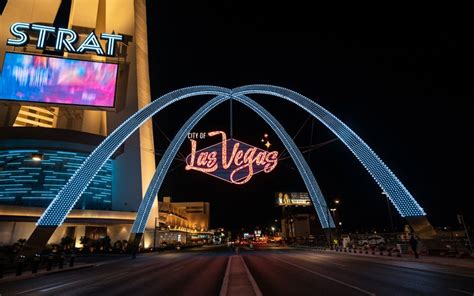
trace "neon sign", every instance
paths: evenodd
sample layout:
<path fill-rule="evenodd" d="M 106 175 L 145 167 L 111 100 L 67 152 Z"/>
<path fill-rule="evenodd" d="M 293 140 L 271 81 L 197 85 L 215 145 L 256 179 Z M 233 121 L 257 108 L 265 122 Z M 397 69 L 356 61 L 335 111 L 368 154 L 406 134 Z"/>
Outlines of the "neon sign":
<path fill-rule="evenodd" d="M 234 184 L 245 184 L 256 174 L 260 172 L 270 173 L 277 165 L 278 161 L 278 151 L 266 151 L 232 138 L 228 139 L 226 133 L 222 131 L 213 131 L 206 134 L 210 137 L 217 136 L 221 136 L 221 142 L 197 151 L 197 141 L 191 138 L 191 154 L 186 157 L 186 170 L 194 170 L 202 172 Z"/>
<path fill-rule="evenodd" d="M 9 38 L 7 41 L 7 45 L 14 46 L 25 46 L 29 41 L 28 30 L 35 31 L 38 35 L 36 46 L 37 49 L 45 49 L 47 38 L 51 35 L 56 36 L 54 49 L 59 52 L 64 51 L 81 54 L 90 51 L 101 56 L 115 56 L 116 42 L 121 41 L 124 39 L 123 35 L 102 33 L 99 38 L 107 41 L 106 46 L 106 50 L 103 49 L 94 31 L 90 32 L 83 42 L 76 48 L 74 45 L 78 40 L 78 35 L 75 31 L 68 29 L 36 24 L 22 23 L 15 23 L 11 25 L 10 30 L 11 34 L 16 37 L 15 39 Z"/>

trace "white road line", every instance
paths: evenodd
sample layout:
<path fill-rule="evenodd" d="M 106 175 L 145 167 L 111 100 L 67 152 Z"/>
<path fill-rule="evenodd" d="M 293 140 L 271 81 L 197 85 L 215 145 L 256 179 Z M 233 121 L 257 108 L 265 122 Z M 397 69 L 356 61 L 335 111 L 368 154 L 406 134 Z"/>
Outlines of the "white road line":
<path fill-rule="evenodd" d="M 319 276 L 332 281 L 359 291 L 368 295 L 372 295 L 375 296 L 375 293 L 370 292 L 365 290 L 361 288 L 344 282 L 336 279 L 332 277 L 325 275 L 315 271 L 293 263 L 285 260 L 274 257 L 274 259 L 285 263 L 301 269 Z"/>
<path fill-rule="evenodd" d="M 57 285 L 52 287 L 40 290 L 40 292 L 45 292 L 59 288 L 73 284 L 80 282 L 80 280 L 72 282 L 61 284 L 62 285 Z"/>
<path fill-rule="evenodd" d="M 34 291 L 45 288 L 54 286 L 54 283 L 53 285 L 49 284 L 41 287 L 38 287 L 31 289 L 16 293 L 17 295 L 22 294 L 23 294 Z"/>
<path fill-rule="evenodd" d="M 319 256 L 311 254 L 308 254 L 304 256 L 306 257 L 313 258 L 317 258 L 319 262 L 327 264 L 331 264 L 343 267 L 346 267 L 346 265 L 338 263 L 326 261 L 330 258 L 328 258 Z M 296 255 L 290 256 L 292 255 L 287 255 L 293 258 L 301 258 Z"/>
<path fill-rule="evenodd" d="M 457 289 L 450 288 L 449 290 L 463 294 L 468 295 L 474 296 L 472 295 L 474 295 L 474 291 L 472 292 L 465 291 Z"/>
<path fill-rule="evenodd" d="M 123 272 L 116 275 L 104 278 L 103 280 L 110 280 L 118 278 L 123 276 L 129 274 L 129 271 L 125 271 L 127 272 Z"/>

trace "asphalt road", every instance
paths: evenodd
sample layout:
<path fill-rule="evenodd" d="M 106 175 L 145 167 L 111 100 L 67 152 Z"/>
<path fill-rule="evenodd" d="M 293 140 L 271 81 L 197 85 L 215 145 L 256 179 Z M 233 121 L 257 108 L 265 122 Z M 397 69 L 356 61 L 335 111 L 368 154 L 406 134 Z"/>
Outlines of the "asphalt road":
<path fill-rule="evenodd" d="M 455 295 L 474 295 L 474 273 L 473 269 L 457 268 L 442 268 L 436 265 L 389 261 L 378 258 L 355 256 L 338 253 L 276 248 L 267 248 L 254 251 L 242 250 L 240 253 L 263 295 Z M 225 248 L 204 248 L 156 254 L 139 255 L 136 259 L 125 258 L 103 262 L 96 267 L 73 271 L 59 273 L 23 280 L 0 284 L 0 295 L 173 295 L 219 295 L 226 269 L 229 256 L 235 254 L 231 249 Z"/>
<path fill-rule="evenodd" d="M 441 268 L 435 265 L 404 262 L 401 266 L 393 266 L 394 262 L 378 258 L 364 257 L 338 253 L 320 252 L 301 250 L 267 250 L 263 252 L 258 251 L 246 254 L 244 260 L 264 295 L 405 295 L 474 295 L 474 271 L 461 268 Z"/>
<path fill-rule="evenodd" d="M 199 249 L 138 256 L 136 259 L 125 258 L 101 263 L 100 266 L 73 271 L 58 273 L 4 284 L 0 283 L 0 295 L 108 295 L 132 295 L 136 296 L 147 295 L 218 295 L 220 290 L 227 265 L 228 257 L 231 253 L 227 248 L 215 249 Z"/>

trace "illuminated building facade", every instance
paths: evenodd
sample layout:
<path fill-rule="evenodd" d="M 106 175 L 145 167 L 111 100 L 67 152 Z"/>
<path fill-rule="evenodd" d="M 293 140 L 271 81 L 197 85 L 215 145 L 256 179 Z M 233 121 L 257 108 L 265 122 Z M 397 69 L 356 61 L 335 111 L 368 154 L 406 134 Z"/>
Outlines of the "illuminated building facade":
<path fill-rule="evenodd" d="M 151 101 L 148 71 L 146 11 L 145 0 L 9 0 L 0 15 L 0 68 L 5 65 L 5 56 L 14 53 L 61 59 L 70 61 L 75 60 L 118 65 L 114 108 L 110 109 L 14 102 L 0 98 L 0 171 L 0 244 L 8 244 L 30 236 L 40 215 L 83 162 L 97 146 L 101 142 L 126 119 Z M 64 225 L 56 230 L 49 242 L 56 243 L 65 235 L 76 237 L 76 243 L 92 227 L 104 229 L 112 240 L 127 239 L 139 205 L 155 169 L 155 160 L 152 124 L 149 120 L 107 161 L 84 192 L 81 199 L 74 207 L 74 218 L 69 216 Z M 76 50 L 63 46 L 62 51 L 55 51 L 54 33 L 41 37 L 41 30 L 24 30 L 28 36 L 26 44 L 20 47 L 7 44 L 7 40 L 16 38 L 11 25 L 16 23 L 26 23 L 30 26 L 58 28 L 56 32 L 72 32 L 77 35 Z M 94 33 L 104 54 L 92 50 L 78 51 Z M 123 39 L 115 42 L 115 52 L 109 51 L 108 41 L 99 38 L 115 35 L 121 35 Z M 158 214 L 158 207 L 155 201 L 146 228 L 152 228 L 154 219 Z M 32 154 L 42 155 L 42 161 L 32 161 Z M 44 40 L 44 47 L 38 48 L 39 41 Z M 151 237 L 144 237 L 149 244 Z"/>
<path fill-rule="evenodd" d="M 131 229 L 134 243 L 145 234 L 145 247 L 147 243 L 147 230 L 158 215 L 156 197 L 170 165 L 183 141 L 194 125 L 213 108 L 229 99 L 235 100 L 251 109 L 270 125 L 282 142 L 295 163 L 306 186 L 320 223 L 324 229 L 334 228 L 334 222 L 327 212 L 325 199 L 309 166 L 291 138 L 277 119 L 264 108 L 248 96 L 253 94 L 268 95 L 282 99 L 298 106 L 318 120 L 334 133 L 354 155 L 384 192 L 402 217 L 406 217 L 419 236 L 432 237 L 435 233 L 427 219 L 424 210 L 395 175 L 369 146 L 353 131 L 330 112 L 312 100 L 288 89 L 270 85 L 249 85 L 233 89 L 213 86 L 197 86 L 177 90 L 164 95 L 150 103 L 146 33 L 146 13 L 144 0 L 56 1 L 50 0 L 32 1 L 9 1 L 2 15 L 2 22 L 10 23 L 19 22 L 47 24 L 70 29 L 80 35 L 79 40 L 80 47 L 87 44 L 93 29 L 100 37 L 105 32 L 118 32 L 124 37 L 118 46 L 117 57 L 107 57 L 101 54 L 80 54 L 73 50 L 61 55 L 73 58 L 120 63 L 117 92 L 118 102 L 114 111 L 80 109 L 61 106 L 56 110 L 41 110 L 42 114 L 51 112 L 58 120 L 49 121 L 51 126 L 41 126 L 36 122 L 49 118 L 30 108 L 20 114 L 30 120 L 26 124 L 38 129 L 63 129 L 103 136 L 103 140 L 87 157 L 73 175 L 57 193 L 39 219 L 25 248 L 36 251 L 44 245 L 62 227 L 68 223 L 69 215 L 96 177 L 112 157 L 112 211 L 137 211 L 137 217 Z M 166 107 L 178 101 L 200 95 L 212 95 L 216 96 L 191 116 L 175 137 L 155 169 L 152 127 L 150 118 Z M 20 130 L 18 118 L 23 104 L 12 105 L 8 104 L 0 116 L 5 126 Z M 22 46 L 22 50 L 35 52 L 39 46 L 33 43 Z M 47 50 L 42 50 L 42 54 L 57 54 L 54 46 Z M 1 41 L 4 45 L 7 28 L 2 26 Z M 52 7 L 57 7 L 62 13 L 54 15 Z M 5 151 L 15 152 L 13 148 L 6 145 Z M 43 38 L 39 32 L 36 42 Z"/>
<path fill-rule="evenodd" d="M 172 202 L 170 197 L 163 197 L 163 201 L 159 203 L 159 218 L 157 222 L 157 230 L 155 246 L 158 246 L 168 244 L 188 244 L 199 241 L 203 242 L 208 240 L 212 235 L 213 233 L 209 231 L 210 204 L 206 202 Z M 145 245 L 145 247 L 149 247 L 149 245 Z"/>

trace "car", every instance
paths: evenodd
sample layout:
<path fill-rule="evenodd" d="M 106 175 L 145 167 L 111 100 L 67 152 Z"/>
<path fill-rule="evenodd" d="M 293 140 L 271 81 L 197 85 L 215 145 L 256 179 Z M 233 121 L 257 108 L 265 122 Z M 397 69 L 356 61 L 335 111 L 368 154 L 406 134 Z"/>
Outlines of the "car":
<path fill-rule="evenodd" d="M 241 242 L 240 240 L 240 245 L 243 246 L 248 246 L 249 244 L 249 242 L 244 240 L 242 240 Z"/>
<path fill-rule="evenodd" d="M 386 243 L 385 239 L 381 236 L 377 235 L 371 235 L 373 236 L 369 236 L 367 239 L 359 240 L 358 243 L 361 246 L 370 245 L 368 246 L 373 246 L 382 245 Z"/>

